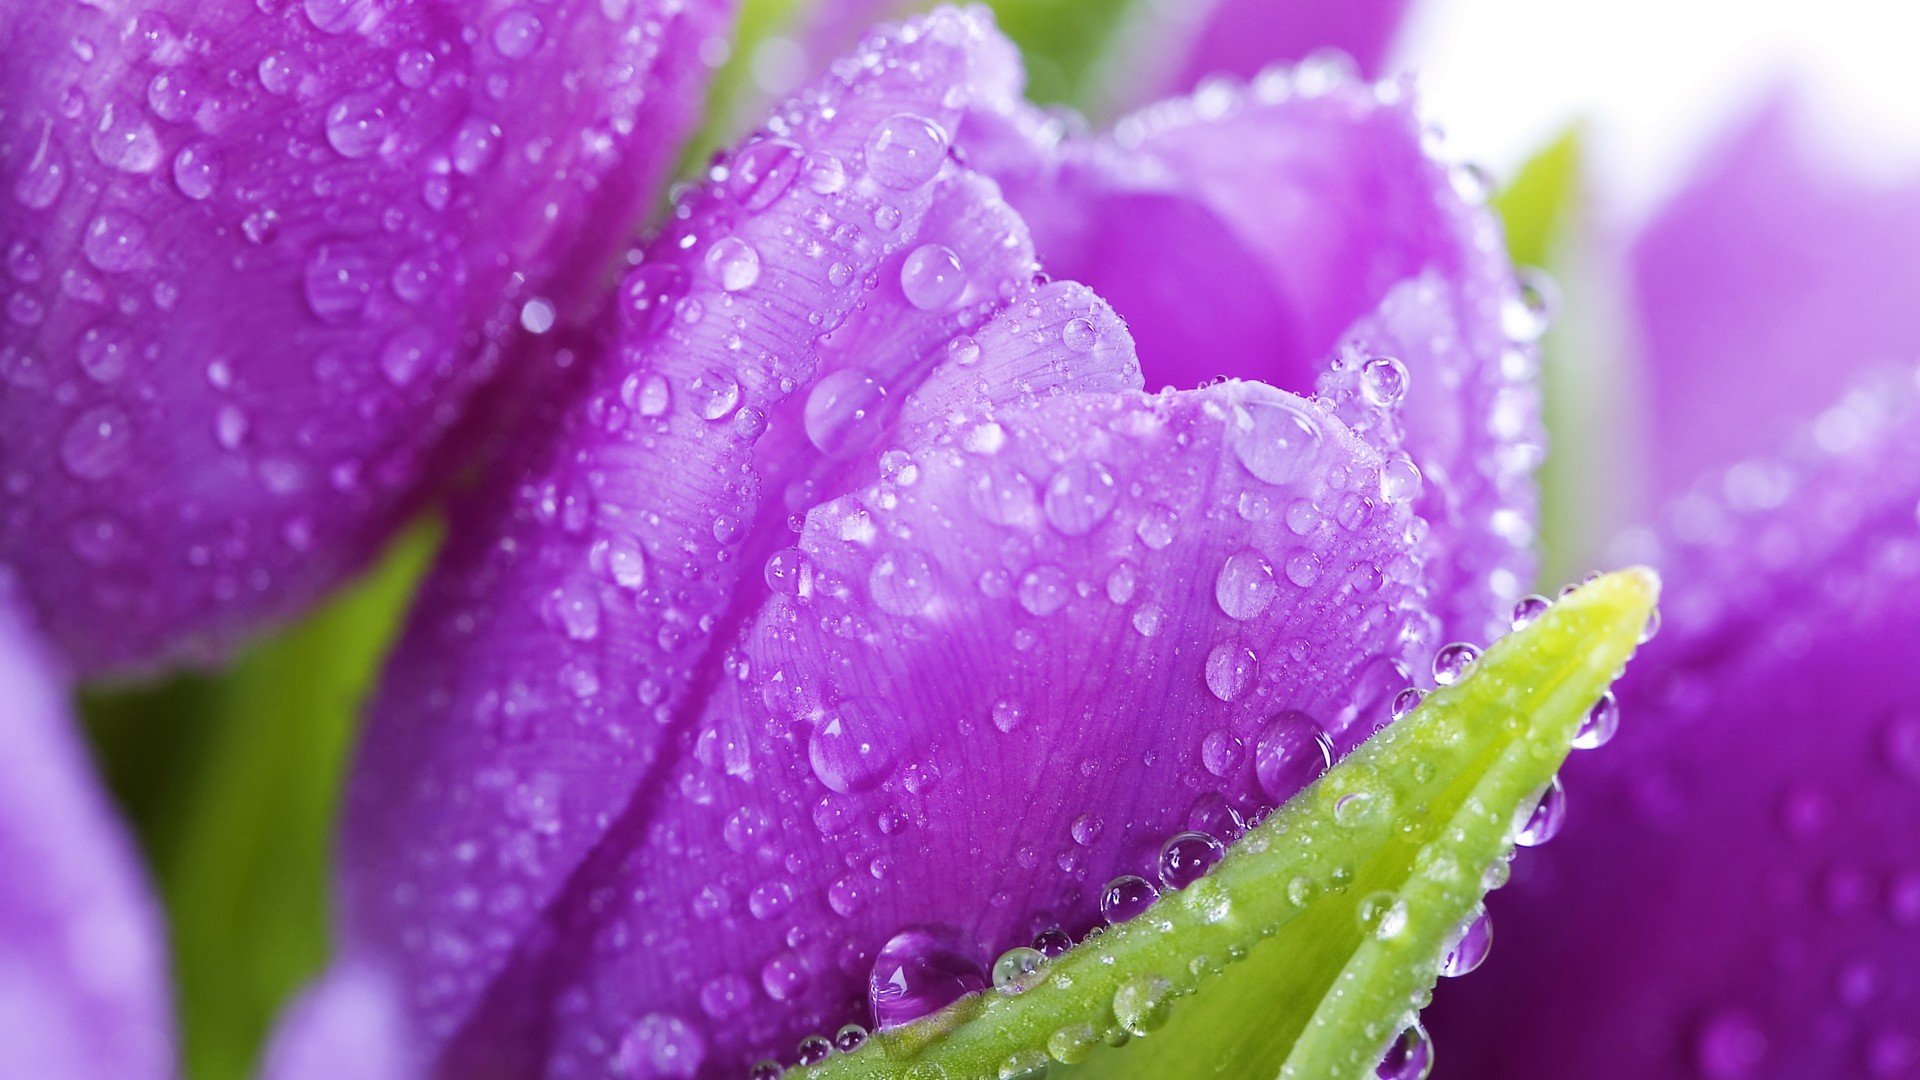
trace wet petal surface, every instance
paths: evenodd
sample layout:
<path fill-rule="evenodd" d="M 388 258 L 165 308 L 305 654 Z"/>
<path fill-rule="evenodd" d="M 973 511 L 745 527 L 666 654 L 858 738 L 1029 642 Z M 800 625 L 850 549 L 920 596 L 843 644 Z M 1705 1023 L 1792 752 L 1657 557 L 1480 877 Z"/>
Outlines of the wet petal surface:
<path fill-rule="evenodd" d="M 8 869 L 0 881 L 0 1076 L 157 1080 L 174 1074 L 163 926 L 131 845 L 93 773 L 61 687 L 52 675 L 51 658 L 31 636 L 10 574 L 0 568 L 0 752 L 0 864 Z"/>
<path fill-rule="evenodd" d="M 1920 703 L 1911 678 L 1920 632 L 1914 589 L 1920 573 L 1920 391 L 1907 376 L 1857 392 L 1823 414 L 1792 450 L 1729 475 L 1725 487 L 1681 499 L 1643 550 L 1668 567 L 1666 623 L 1620 691 L 1620 735 L 1602 752 L 1568 766 L 1566 828 L 1556 841 L 1516 862 L 1513 887 L 1490 902 L 1497 947 L 1478 974 L 1441 994 L 1433 1022 L 1444 1075 L 1498 1078 L 1553 1074 L 1572 1077 L 1899 1077 L 1920 1069 L 1914 1014 L 1920 1003 L 1920 937 Z"/>
<path fill-rule="evenodd" d="M 1707 165 L 1650 225 L 1633 250 L 1633 268 L 1649 384 L 1656 490 L 1664 498 L 1686 491 L 1704 474 L 1768 453 L 1805 421 L 1806 412 L 1866 369 L 1920 355 L 1920 318 L 1916 318 L 1906 285 L 1920 256 L 1920 183 L 1875 184 L 1818 147 L 1808 107 L 1784 92 L 1709 157 Z"/>
<path fill-rule="evenodd" d="M 729 9 L 720 0 L 396 5 L 360 0 L 306 0 L 256 6 L 183 3 L 12 5 L 0 21 L 11 62 L 0 93 L 0 229 L 5 315 L 0 357 L 0 468 L 8 496 L 0 518 L 0 556 L 17 563 L 51 639 L 88 671 L 215 654 L 258 622 L 289 614 L 369 556 L 422 490 L 457 465 L 464 406 L 504 367 L 521 386 L 552 377 L 546 346 L 586 322 L 604 289 L 603 275 L 652 195 L 705 77 L 702 51 Z"/>
<path fill-rule="evenodd" d="M 1216 84 L 1124 119 L 1110 136 L 1091 138 L 1033 109 L 972 117 L 960 141 L 1034 227 L 1036 251 L 1050 272 L 1086 283 L 1114 303 L 1138 342 L 1148 386 L 1190 386 L 1224 375 L 1401 405 L 1397 430 L 1368 433 L 1384 453 L 1404 453 L 1426 482 L 1417 506 L 1434 528 L 1427 540 L 1446 637 L 1485 638 L 1530 579 L 1535 502 L 1531 476 L 1542 454 L 1533 346 L 1546 315 L 1513 278 L 1477 172 L 1434 160 L 1402 85 L 1362 83 L 1323 63 L 1265 72 L 1248 85 Z M 1345 346 L 1351 369 L 1322 382 L 1328 355 Z M 1361 380 L 1373 356 L 1399 361 Z"/>

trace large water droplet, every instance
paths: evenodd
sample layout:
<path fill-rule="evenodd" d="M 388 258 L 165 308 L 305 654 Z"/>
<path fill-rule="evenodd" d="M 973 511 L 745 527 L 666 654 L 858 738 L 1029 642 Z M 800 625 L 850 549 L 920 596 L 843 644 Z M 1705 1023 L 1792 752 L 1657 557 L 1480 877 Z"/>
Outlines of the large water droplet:
<path fill-rule="evenodd" d="M 1044 498 L 1044 510 L 1049 521 L 1061 534 L 1079 536 L 1090 532 L 1109 516 L 1118 498 L 1118 490 L 1113 476 L 1103 464 L 1095 461 L 1078 460 L 1061 467 L 1049 481 Z"/>
<path fill-rule="evenodd" d="M 1438 974 L 1447 977 L 1460 977 L 1472 972 L 1482 964 L 1490 952 L 1492 941 L 1492 926 L 1485 906 L 1477 906 L 1454 935 L 1442 958 Z"/>
<path fill-rule="evenodd" d="M 767 207 L 789 188 L 800 171 L 802 150 L 796 143 L 780 139 L 760 139 L 746 145 L 734 156 L 728 178 L 728 190 L 748 211 L 757 213 Z"/>
<path fill-rule="evenodd" d="M 1424 1080 L 1431 1072 L 1433 1061 L 1432 1043 L 1423 1026 L 1417 1022 L 1398 1035 L 1385 1049 L 1375 1071 L 1376 1080 Z"/>
<path fill-rule="evenodd" d="M 1158 898 L 1158 889 L 1145 879 L 1135 875 L 1123 875 L 1110 881 L 1102 891 L 1100 902 L 1101 916 L 1110 926 L 1133 919 L 1147 910 Z"/>
<path fill-rule="evenodd" d="M 951 305 L 961 294 L 966 284 L 963 267 L 957 254 L 945 245 L 927 244 L 917 248 L 908 255 L 901 269 L 901 286 L 906 297 L 913 306 L 922 310 L 939 310 Z"/>
<path fill-rule="evenodd" d="M 934 595 L 934 579 L 932 566 L 923 554 L 911 549 L 884 552 L 869 570 L 868 585 L 875 604 L 883 610 L 895 615 L 912 616 L 920 614 Z"/>
<path fill-rule="evenodd" d="M 876 698 L 856 697 L 840 701 L 816 721 L 808 743 L 809 761 L 816 776 L 831 790 L 840 794 L 869 790 L 885 780 L 898 763 L 893 741 L 900 737 L 901 718 Z"/>
<path fill-rule="evenodd" d="M 728 236 L 715 241 L 709 248 L 703 260 L 703 266 L 709 278 L 728 292 L 737 292 L 749 288 L 758 281 L 761 270 L 759 251 L 740 237 Z"/>
<path fill-rule="evenodd" d="M 1289 710 L 1272 717 L 1261 731 L 1255 746 L 1255 772 L 1262 789 L 1277 803 L 1284 802 L 1326 772 L 1332 762 L 1333 746 L 1329 737 L 1311 717 L 1294 710 Z"/>
<path fill-rule="evenodd" d="M 150 173 L 161 162 L 162 150 L 157 135 L 138 106 L 123 102 L 107 105 L 91 138 L 91 146 L 101 162 L 120 171 L 138 174 Z"/>
<path fill-rule="evenodd" d="M 823 453 L 836 457 L 850 456 L 871 447 L 883 432 L 878 414 L 885 392 L 869 374 L 856 368 L 839 368 L 822 377 L 808 394 L 804 408 L 803 422 L 808 439 Z"/>
<path fill-rule="evenodd" d="M 1566 812 L 1566 796 L 1559 777 L 1555 776 L 1549 783 L 1536 804 L 1527 815 L 1515 838 L 1515 844 L 1526 847 L 1535 847 L 1546 843 L 1555 837 L 1563 826 Z"/>
<path fill-rule="evenodd" d="M 960 932 L 946 927 L 917 927 L 898 933 L 884 945 L 875 959 L 869 982 L 869 1000 L 879 1030 L 907 1023 L 932 1013 L 968 994 L 988 987 L 988 977 Z"/>
<path fill-rule="evenodd" d="M 352 159 L 364 157 L 378 149 L 392 130 L 383 101 L 376 93 L 352 93 L 340 98 L 328 109 L 325 120 L 325 131 L 329 145 L 342 156 Z"/>
<path fill-rule="evenodd" d="M 1285 484 L 1306 475 L 1314 465 L 1322 436 L 1319 424 L 1302 406 L 1285 399 L 1252 401 L 1246 405 L 1247 422 L 1234 436 L 1232 445 L 1236 456 L 1253 476 L 1268 483 Z"/>
<path fill-rule="evenodd" d="M 1278 590 L 1271 564 L 1258 551 L 1248 548 L 1228 557 L 1216 579 L 1215 598 L 1222 611 L 1235 620 L 1250 620 L 1262 614 L 1272 602 Z"/>
<path fill-rule="evenodd" d="M 60 449 L 62 462 L 73 475 L 84 480 L 103 480 L 125 469 L 132 455 L 132 431 L 130 418 L 120 406 L 108 404 L 94 407 L 84 412 L 70 425 L 62 439 Z"/>
<path fill-rule="evenodd" d="M 1257 655 L 1249 648 L 1240 644 L 1223 643 L 1215 646 L 1209 653 L 1204 664 L 1204 678 L 1209 691 L 1222 702 L 1231 702 L 1244 695 L 1256 678 L 1258 670 Z"/>
<path fill-rule="evenodd" d="M 1225 846 L 1211 835 L 1194 830 L 1173 835 L 1162 846 L 1158 860 L 1158 872 L 1162 885 L 1169 889 L 1183 889 L 1206 874 L 1225 855 Z"/>
<path fill-rule="evenodd" d="M 865 158 L 868 171 L 881 185 L 900 190 L 914 189 L 931 179 L 939 169 L 946 152 L 948 141 L 945 131 L 931 120 L 913 114 L 899 113 L 882 120 L 871 133 L 865 147 Z"/>
<path fill-rule="evenodd" d="M 329 321 L 348 318 L 360 311 L 371 295 L 374 278 L 370 266 L 364 256 L 336 245 L 324 244 L 316 248 L 306 265 L 304 278 L 306 299 L 315 314 Z"/>
<path fill-rule="evenodd" d="M 523 7 L 514 7 L 503 12 L 493 24 L 492 41 L 495 48 L 502 56 L 512 60 L 527 57 L 539 46 L 543 31 L 541 20 L 535 13 Z"/>

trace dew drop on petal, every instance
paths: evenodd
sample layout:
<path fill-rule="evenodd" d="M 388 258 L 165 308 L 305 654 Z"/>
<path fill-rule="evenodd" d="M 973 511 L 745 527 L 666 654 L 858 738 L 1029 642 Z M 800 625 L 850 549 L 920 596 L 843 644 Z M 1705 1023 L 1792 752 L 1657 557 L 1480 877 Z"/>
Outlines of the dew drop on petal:
<path fill-rule="evenodd" d="M 895 935 L 878 952 L 868 981 L 869 1000 L 878 1029 L 884 1030 L 933 1013 L 969 993 L 985 989 L 990 984 L 987 975 L 958 931 L 947 927 L 914 927 Z"/>
<path fill-rule="evenodd" d="M 1443 647 L 1436 653 L 1432 666 L 1434 681 L 1441 686 L 1451 686 L 1466 678 L 1477 664 L 1480 653 L 1479 647 L 1466 643 L 1455 642 Z"/>

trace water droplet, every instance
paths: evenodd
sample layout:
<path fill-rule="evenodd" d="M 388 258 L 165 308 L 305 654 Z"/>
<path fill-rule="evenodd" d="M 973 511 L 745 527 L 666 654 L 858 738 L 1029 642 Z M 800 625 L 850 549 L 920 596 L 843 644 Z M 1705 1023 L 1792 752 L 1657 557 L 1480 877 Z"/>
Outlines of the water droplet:
<path fill-rule="evenodd" d="M 1109 516 L 1118 497 L 1115 481 L 1108 469 L 1100 462 L 1082 460 L 1069 463 L 1058 470 L 1049 482 L 1044 497 L 1044 509 L 1049 522 L 1064 535 L 1079 536 L 1089 533 Z"/>
<path fill-rule="evenodd" d="M 1620 716 L 1616 696 L 1608 690 L 1595 702 L 1582 722 L 1572 741 L 1573 747 L 1577 749 L 1593 749 L 1603 746 L 1613 738 L 1618 729 Z"/>
<path fill-rule="evenodd" d="M 970 367 L 980 359 L 981 348 L 974 337 L 962 335 L 951 340 L 947 347 L 948 359 L 957 366 Z"/>
<path fill-rule="evenodd" d="M 1158 860 L 1158 873 L 1163 887 L 1170 889 L 1183 889 L 1206 874 L 1225 855 L 1225 846 L 1212 836 L 1202 832 L 1188 831 L 1173 835 L 1162 846 Z"/>
<path fill-rule="evenodd" d="M 1100 902 L 1101 917 L 1111 926 L 1133 919 L 1141 914 L 1158 899 L 1158 890 L 1152 883 L 1136 875 L 1122 875 L 1111 880 L 1102 891 Z"/>
<path fill-rule="evenodd" d="M 770 205 L 789 188 L 801 169 L 802 148 L 790 141 L 768 138 L 751 141 L 735 155 L 730 166 L 727 182 L 729 192 L 749 212 L 758 213 Z"/>
<path fill-rule="evenodd" d="M 1145 1036 L 1162 1027 L 1170 1016 L 1174 992 L 1171 982 L 1158 976 L 1137 976 L 1127 980 L 1116 990 L 1113 1003 L 1115 1017 L 1126 1031 L 1136 1036 Z"/>
<path fill-rule="evenodd" d="M 960 933 L 950 927 L 915 927 L 895 935 L 879 950 L 869 980 L 869 999 L 879 1030 L 904 1024 L 937 1011 L 967 994 L 987 988 L 988 978 Z"/>
<path fill-rule="evenodd" d="M 825 1037 L 818 1034 L 801 1039 L 796 1048 L 796 1063 L 803 1066 L 817 1065 L 826 1060 L 833 1052 L 833 1044 Z"/>
<path fill-rule="evenodd" d="M 838 157 L 827 151 L 820 151 L 807 156 L 803 169 L 810 190 L 819 195 L 831 195 L 843 189 L 847 182 L 845 167 Z"/>
<path fill-rule="evenodd" d="M 1501 317 L 1503 329 L 1511 340 L 1522 343 L 1530 343 L 1538 340 L 1551 324 L 1558 302 L 1558 291 L 1552 280 L 1541 271 L 1525 268 L 1516 273 L 1516 292 L 1502 304 Z"/>
<path fill-rule="evenodd" d="M 617 1077 L 653 1080 L 689 1080 L 698 1074 L 707 1051 L 699 1030 L 676 1016 L 653 1013 L 642 1017 L 622 1039 L 614 1055 L 613 1071 Z"/>
<path fill-rule="evenodd" d="M 1290 553 L 1285 564 L 1285 572 L 1289 581 L 1300 588 L 1311 588 L 1320 578 L 1320 563 L 1319 556 L 1311 550 L 1301 548 Z"/>
<path fill-rule="evenodd" d="M 1018 591 L 1018 601 L 1023 609 L 1036 616 L 1048 616 L 1059 610 L 1070 597 L 1069 581 L 1064 569 L 1050 564 L 1044 564 L 1023 574 Z"/>
<path fill-rule="evenodd" d="M 124 469 L 132 457 L 132 426 L 128 415 L 120 406 L 108 404 L 94 407 L 82 413 L 68 428 L 61 441 L 60 452 L 63 464 L 78 479 L 94 481 L 109 478 Z"/>
<path fill-rule="evenodd" d="M 1530 625 L 1550 608 L 1551 600 L 1539 594 L 1530 594 L 1516 603 L 1511 614 L 1511 627 L 1516 631 L 1524 629 Z"/>
<path fill-rule="evenodd" d="M 1445 977 L 1460 977 L 1472 972 L 1482 964 L 1490 952 L 1492 941 L 1492 926 L 1485 906 L 1477 906 L 1455 933 L 1441 960 L 1439 974 Z"/>
<path fill-rule="evenodd" d="M 210 150 L 203 144 L 195 144 L 183 148 L 176 154 L 173 165 L 173 177 L 177 188 L 185 197 L 197 201 L 206 199 L 212 194 L 218 179 L 218 171 L 212 159 Z"/>
<path fill-rule="evenodd" d="M 1234 434 L 1233 450 L 1245 468 L 1256 478 L 1271 484 L 1285 484 L 1304 476 L 1313 468 L 1322 436 L 1318 422 L 1306 412 L 1305 407 L 1287 399 L 1250 401 L 1246 406 L 1247 422 Z"/>
<path fill-rule="evenodd" d="M 430 83 L 436 61 L 433 53 L 425 49 L 414 47 L 401 50 L 395 58 L 395 77 L 404 86 L 411 89 L 417 89 Z"/>
<path fill-rule="evenodd" d="M 934 595 L 934 576 L 932 566 L 923 554 L 911 549 L 883 553 L 871 567 L 868 576 L 868 586 L 875 603 L 883 610 L 892 614 L 909 617 L 920 614 Z"/>
<path fill-rule="evenodd" d="M 1015 1052 L 1000 1063 L 996 1073 L 997 1080 L 1042 1080 L 1047 1076 L 1051 1062 L 1046 1053 L 1038 1050 L 1029 1049 Z"/>
<path fill-rule="evenodd" d="M 870 790 L 889 776 L 898 762 L 891 740 L 899 737 L 900 718 L 876 698 L 856 697 L 843 700 L 831 708 L 815 723 L 808 745 L 809 761 L 816 776 L 830 790 L 842 794 Z"/>
<path fill-rule="evenodd" d="M 1434 658 L 1432 668 L 1434 680 L 1440 686 L 1451 686 L 1465 678 L 1475 669 L 1481 651 L 1472 644 L 1456 642 L 1446 645 L 1437 652 Z"/>
<path fill-rule="evenodd" d="M 1103 1044 L 1098 1034 L 1090 1024 L 1082 1023 L 1066 1026 L 1056 1030 L 1049 1035 L 1047 1049 L 1049 1056 L 1063 1064 L 1073 1065 L 1085 1061 Z"/>
<path fill-rule="evenodd" d="M 1404 364 L 1396 358 L 1383 356 L 1370 359 L 1363 364 L 1361 372 L 1361 392 L 1366 401 L 1376 407 L 1388 408 L 1396 406 L 1404 399 L 1408 386 L 1409 376 Z"/>
<path fill-rule="evenodd" d="M 1409 687 L 1400 691 L 1395 697 L 1391 707 L 1391 718 L 1396 721 L 1402 719 L 1414 711 L 1425 697 L 1425 691 L 1418 688 Z"/>
<path fill-rule="evenodd" d="M 116 381 L 123 375 L 133 351 L 133 344 L 124 331 L 109 325 L 98 325 L 90 328 L 83 333 L 77 345 L 76 357 L 83 371 L 96 382 L 109 383 Z"/>
<path fill-rule="evenodd" d="M 1566 809 L 1566 796 L 1560 780 L 1556 775 L 1550 782 L 1535 805 L 1527 815 L 1515 838 L 1515 843 L 1524 847 L 1535 847 L 1546 843 L 1556 836 L 1564 824 Z"/>
<path fill-rule="evenodd" d="M 1248 548 L 1228 557 L 1216 578 L 1215 597 L 1220 609 L 1231 618 L 1245 621 L 1261 615 L 1272 602 L 1278 591 L 1271 565 L 1258 551 Z"/>
<path fill-rule="evenodd" d="M 1261 787 L 1276 803 L 1284 802 L 1326 772 L 1332 761 L 1333 745 L 1327 734 L 1306 714 L 1289 709 L 1271 718 L 1260 733 L 1255 746 L 1255 771 Z"/>
<path fill-rule="evenodd" d="M 455 131 L 451 153 L 451 161 L 456 171 L 465 176 L 476 176 L 489 165 L 497 152 L 502 133 L 498 125 L 479 117 L 470 117 Z"/>
<path fill-rule="evenodd" d="M 147 233 L 145 226 L 136 219 L 122 211 L 108 210 L 100 213 L 90 222 L 82 241 L 82 249 L 88 261 L 97 268 L 108 273 L 119 273 L 135 269 L 145 262 Z"/>
<path fill-rule="evenodd" d="M 492 41 L 496 50 L 504 57 L 511 59 L 521 59 L 531 54 L 540 44 L 543 31 L 541 22 L 537 15 L 521 7 L 513 7 L 502 13 L 493 25 Z"/>
<path fill-rule="evenodd" d="M 1064 931 L 1056 926 L 1039 932 L 1033 940 L 1033 948 L 1050 958 L 1062 955 L 1072 947 L 1073 939 Z"/>
<path fill-rule="evenodd" d="M 878 413 L 884 399 L 884 391 L 870 375 L 856 368 L 840 368 L 828 373 L 815 384 L 805 400 L 803 423 L 808 438 L 821 452 L 834 457 L 848 457 L 870 448 L 884 431 Z"/>
<path fill-rule="evenodd" d="M 865 146 L 866 169 L 881 185 L 899 190 L 913 189 L 930 180 L 938 170 L 945 156 L 948 140 L 945 131 L 931 120 L 912 114 L 893 114 L 875 126 Z"/>
<path fill-rule="evenodd" d="M 859 1049 L 867 1040 L 869 1034 L 866 1029 L 858 1024 L 846 1024 L 835 1035 L 833 1041 L 835 1048 L 842 1053 L 851 1053 Z"/>
<path fill-rule="evenodd" d="M 996 960 L 992 970 L 992 983 L 995 989 L 1007 994 L 1018 994 L 1032 987 L 1042 977 L 1048 958 L 1036 949 L 1028 947 L 1015 947 L 1005 952 Z"/>
<path fill-rule="evenodd" d="M 900 279 L 903 292 L 910 303 L 918 309 L 932 311 L 946 308 L 959 298 L 966 285 L 964 269 L 958 255 L 950 248 L 937 244 L 925 244 L 910 253 L 903 264 Z"/>
<path fill-rule="evenodd" d="M 1405 455 L 1397 454 L 1385 459 L 1380 470 L 1380 496 L 1388 503 L 1397 505 L 1408 502 L 1420 494 L 1422 478 L 1418 467 Z"/>
<path fill-rule="evenodd" d="M 1085 318 L 1075 318 L 1068 321 L 1063 327 L 1061 333 L 1062 342 L 1070 349 L 1077 352 L 1090 352 L 1098 343 L 1098 334 L 1091 321 Z"/>
<path fill-rule="evenodd" d="M 646 417 L 658 417 L 667 413 L 671 400 L 671 389 L 666 379 L 658 373 L 649 372 L 630 375 L 623 382 L 621 388 L 622 401 L 637 414 Z"/>
<path fill-rule="evenodd" d="M 1244 695 L 1254 682 L 1258 671 L 1257 655 L 1245 645 L 1222 643 L 1214 647 L 1207 656 L 1204 668 L 1204 678 L 1209 691 L 1222 702 L 1231 702 Z"/>
<path fill-rule="evenodd" d="M 162 149 L 157 135 L 139 107 L 126 103 L 115 103 L 106 106 L 91 139 L 92 149 L 102 163 L 124 172 L 142 174 L 153 171 L 161 161 Z"/>
<path fill-rule="evenodd" d="M 1375 1071 L 1376 1080 L 1424 1080 L 1431 1072 L 1433 1061 L 1432 1043 L 1423 1026 L 1417 1022 L 1400 1033 L 1385 1049 Z"/>
<path fill-rule="evenodd" d="M 372 292 L 373 276 L 366 259 L 362 256 L 337 245 L 323 244 L 315 250 L 306 265 L 304 278 L 306 299 L 314 313 L 323 319 L 334 321 L 351 317 L 362 309 Z"/>
<path fill-rule="evenodd" d="M 707 421 L 718 421 L 730 415 L 738 406 L 741 396 L 739 383 L 730 372 L 716 368 L 709 368 L 693 379 L 688 388 L 690 396 L 700 416 Z"/>
<path fill-rule="evenodd" d="M 761 269 L 759 251 L 740 237 L 728 236 L 715 241 L 706 252 L 703 262 L 704 269 L 709 278 L 728 292 L 737 292 L 749 288 L 758 281 Z"/>
<path fill-rule="evenodd" d="M 1019 701 L 1008 698 L 1003 698 L 996 701 L 991 708 L 991 720 L 996 729 L 1004 733 L 1010 733 L 1018 727 L 1025 716 L 1025 709 Z"/>
<path fill-rule="evenodd" d="M 355 93 L 342 96 L 328 109 L 325 120 L 325 131 L 329 145 L 342 156 L 351 159 L 364 157 L 378 149 L 388 136 L 392 126 L 381 98 L 375 93 Z"/>

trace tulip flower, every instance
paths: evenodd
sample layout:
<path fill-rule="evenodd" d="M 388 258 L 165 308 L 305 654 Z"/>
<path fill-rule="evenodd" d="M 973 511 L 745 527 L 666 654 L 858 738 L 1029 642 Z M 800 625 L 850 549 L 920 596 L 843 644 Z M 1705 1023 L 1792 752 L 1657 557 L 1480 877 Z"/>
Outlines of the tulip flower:
<path fill-rule="evenodd" d="M 1654 488 L 1673 500 L 1656 524 L 1624 542 L 1671 581 L 1665 631 L 1645 652 L 1603 720 L 1620 737 L 1566 771 L 1567 827 L 1558 841 L 1514 866 L 1513 886 L 1490 902 L 1497 947 L 1476 977 L 1441 992 L 1431 1024 L 1447 1052 L 1436 1077 L 1702 1078 L 1911 1077 L 1920 1067 L 1920 694 L 1913 685 L 1920 648 L 1920 387 L 1910 363 L 1920 340 L 1905 286 L 1920 258 L 1915 190 L 1875 189 L 1810 156 L 1797 139 L 1788 110 L 1774 105 L 1652 223 L 1632 253 L 1647 367 Z"/>
<path fill-rule="evenodd" d="M 1323 63 L 1153 107 L 1097 137 L 1022 103 L 1017 56 L 981 14 L 945 9 L 867 38 L 693 184 L 627 277 L 579 382 L 548 398 L 510 463 L 453 513 L 448 546 L 390 666 L 351 780 L 341 859 L 340 956 L 276 1039 L 275 1075 L 334 1075 L 345 1059 L 378 1073 L 732 1076 L 851 1023 L 903 1024 L 985 984 L 987 962 L 1012 945 L 1059 944 L 1144 908 L 1164 843 L 1192 831 L 1195 866 L 1385 723 L 1415 672 L 1459 676 L 1472 653 L 1440 645 L 1500 629 L 1530 573 L 1531 470 L 1541 454 L 1530 375 L 1541 313 L 1507 266 L 1478 176 L 1435 161 L 1401 84 L 1366 85 Z"/>
<path fill-rule="evenodd" d="M 575 0 L 531 6 L 483 0 L 393 5 L 354 0 L 215 5 L 167 1 L 9 5 L 0 15 L 0 252 L 4 251 L 5 335 L 0 340 L 0 562 L 12 563 L 50 641 L 87 674 L 219 656 L 245 632 L 294 613 L 361 565 L 466 455 L 517 393 L 552 380 L 570 354 L 553 342 L 591 321 L 628 225 L 651 198 L 689 120 L 708 65 L 703 56 L 728 7 L 719 0 Z"/>
<path fill-rule="evenodd" d="M 99 791 L 72 721 L 54 660 L 35 638 L 19 607 L 20 595 L 12 576 L 0 569 L 0 745 L 0 913 L 0 1075 L 68 1080 L 158 1080 L 173 1075 L 170 1007 L 159 914 L 137 867 L 132 844 Z"/>

